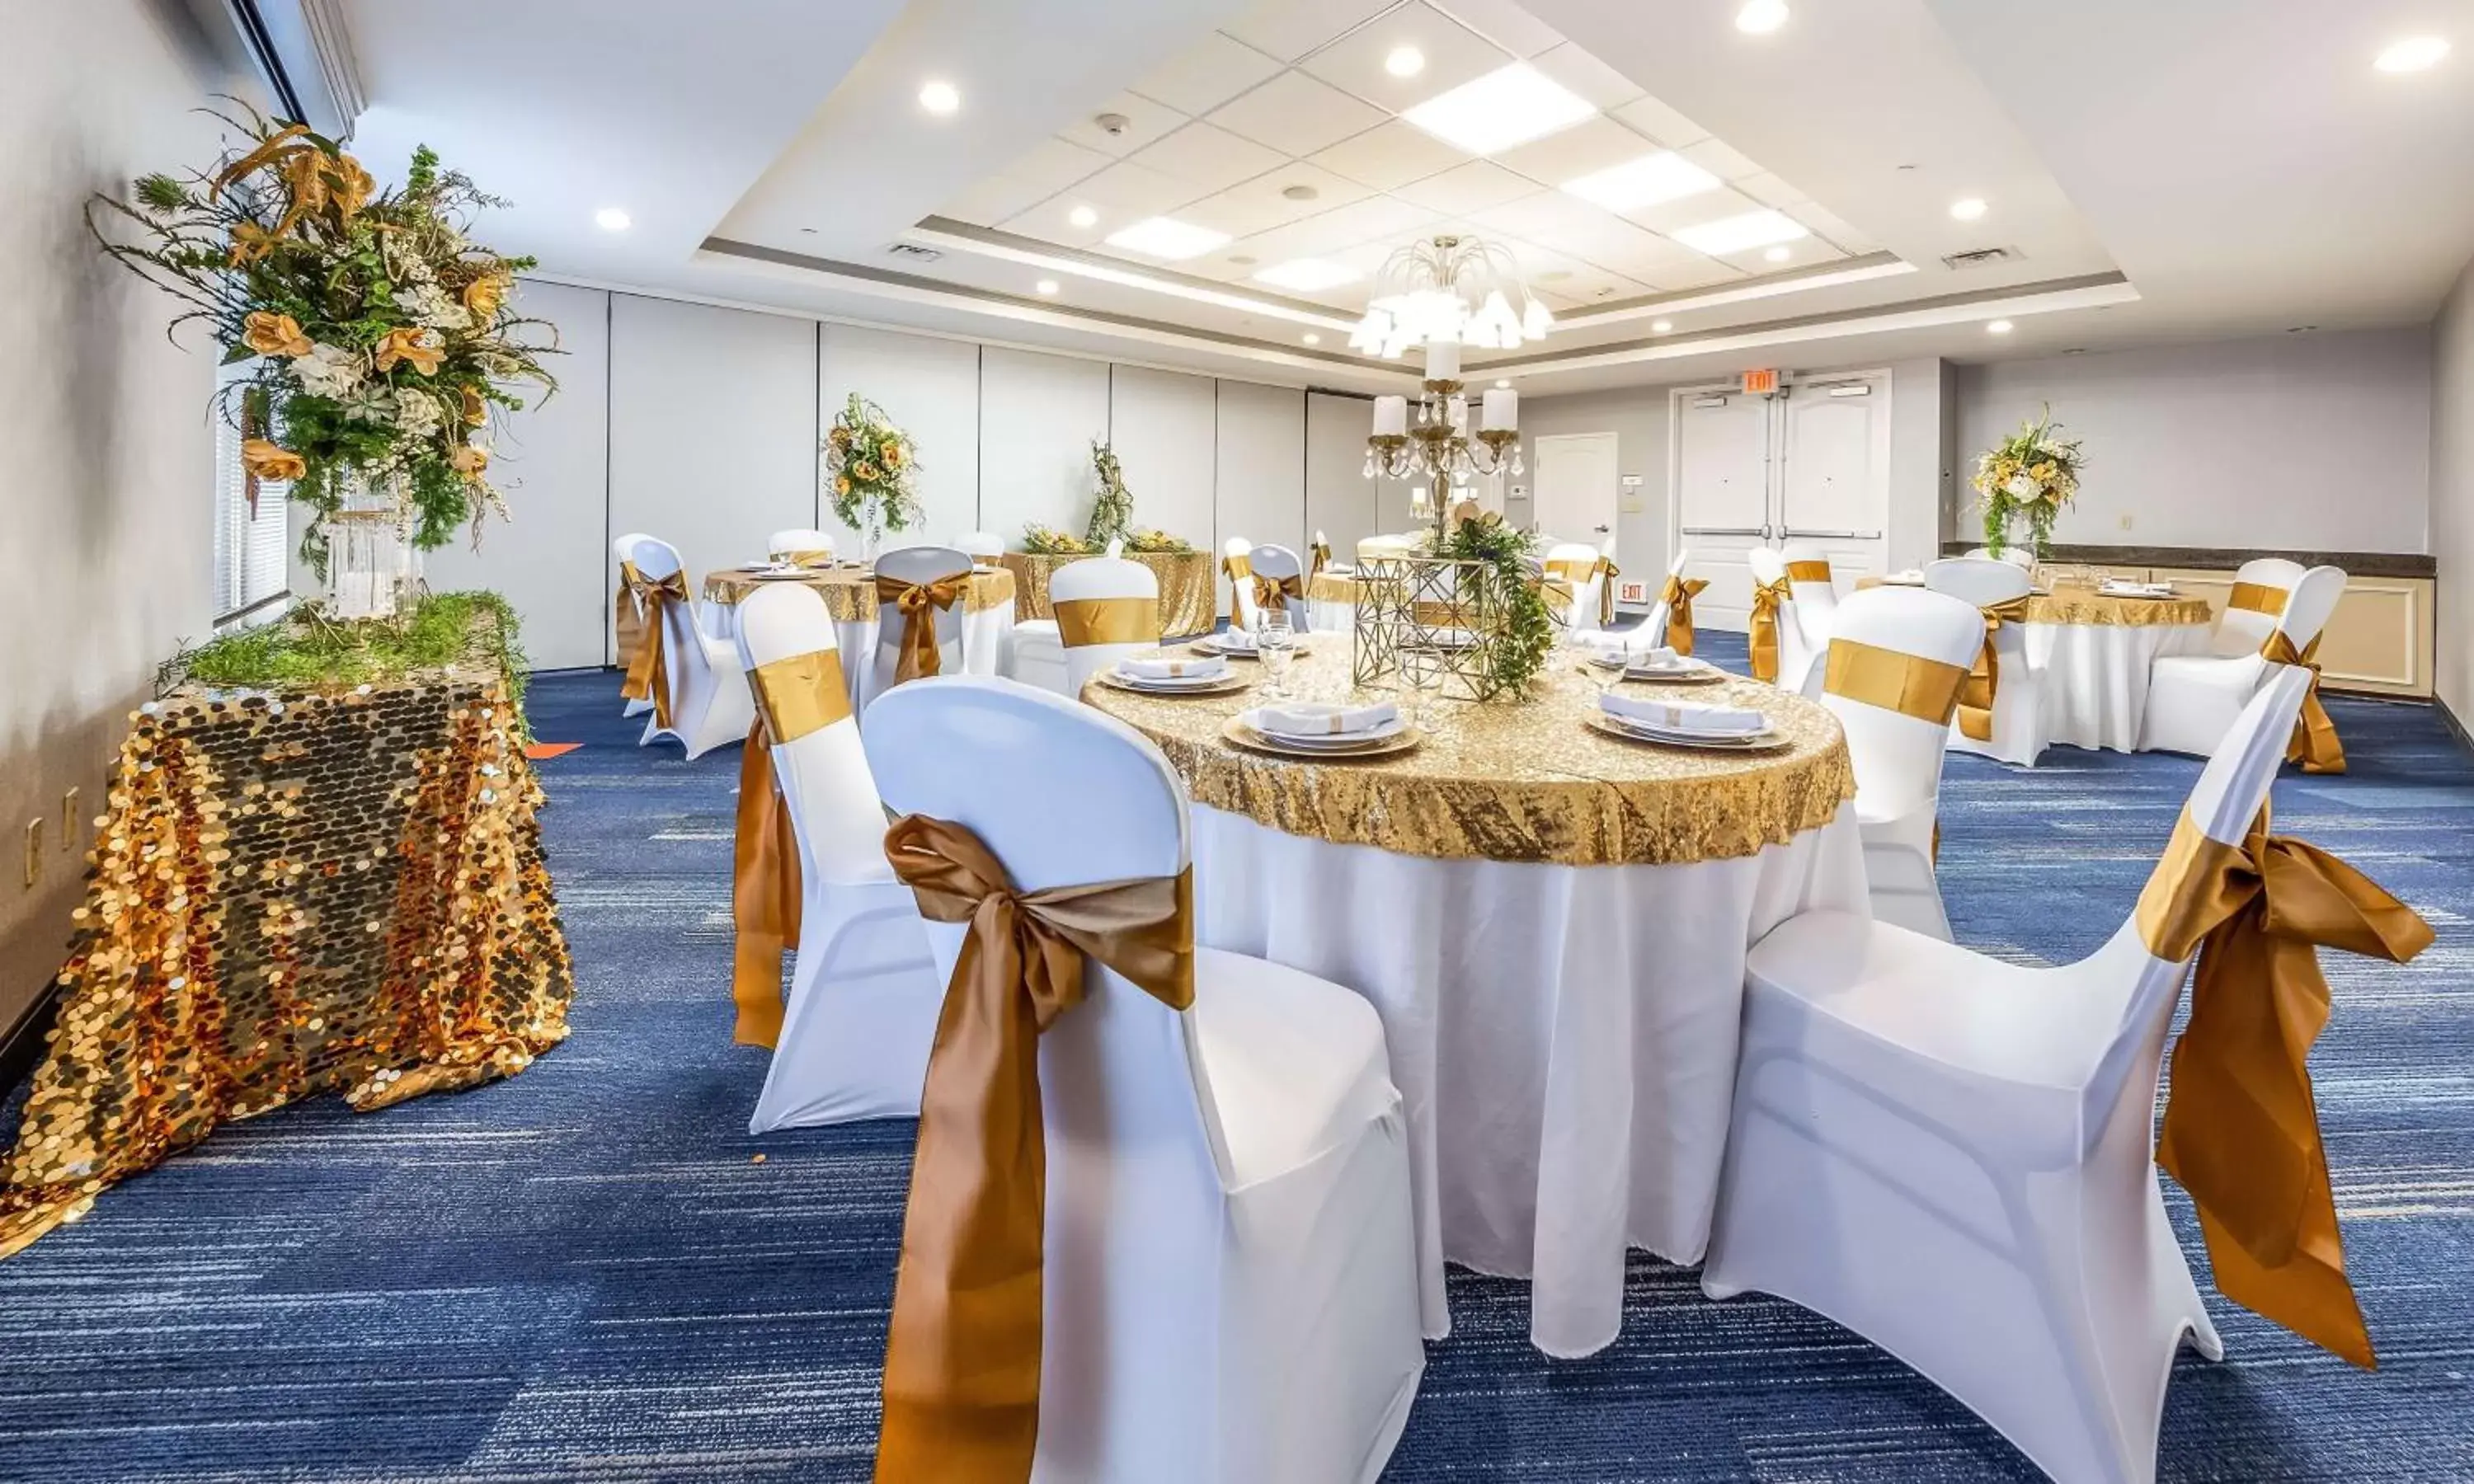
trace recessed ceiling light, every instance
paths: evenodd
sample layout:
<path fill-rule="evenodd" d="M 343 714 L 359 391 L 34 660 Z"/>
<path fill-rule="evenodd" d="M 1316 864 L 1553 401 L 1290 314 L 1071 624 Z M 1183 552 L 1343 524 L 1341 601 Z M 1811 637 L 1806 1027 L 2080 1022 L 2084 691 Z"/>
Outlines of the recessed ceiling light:
<path fill-rule="evenodd" d="M 1254 281 L 1301 292 L 1317 292 L 1357 279 L 1362 275 L 1358 270 L 1344 264 L 1320 259 L 1300 258 L 1275 264 L 1253 275 Z"/>
<path fill-rule="evenodd" d="M 1387 72 L 1394 77 L 1403 79 L 1415 76 L 1423 70 L 1425 60 L 1421 52 L 1414 46 L 1402 46 L 1395 49 L 1387 56 L 1384 66 Z"/>
<path fill-rule="evenodd" d="M 1809 229 L 1777 210 L 1760 210 L 1681 228 L 1669 234 L 1677 241 L 1706 254 L 1718 256 L 1807 237 Z"/>
<path fill-rule="evenodd" d="M 1158 258 L 1173 260 L 1190 258 L 1224 245 L 1231 239 L 1228 234 L 1165 217 L 1152 217 L 1121 229 L 1105 238 L 1107 244 Z"/>
<path fill-rule="evenodd" d="M 2436 36 L 2417 36 L 2398 40 L 2381 52 L 2374 62 L 2377 70 L 2388 73 L 2408 73 L 2425 70 L 2435 65 L 2448 55 L 2451 48 L 2448 40 Z"/>
<path fill-rule="evenodd" d="M 1789 9 L 1784 0 L 1746 0 L 1737 12 L 1735 23 L 1738 30 L 1750 34 L 1767 34 L 1779 30 L 1789 18 Z"/>
<path fill-rule="evenodd" d="M 1652 322 L 1651 328 L 1654 333 L 1663 334 L 1670 332 L 1674 326 L 1671 321 L 1661 319 Z"/>
<path fill-rule="evenodd" d="M 1561 189 L 1613 211 L 1626 211 L 1688 197 L 1719 186 L 1721 181 L 1715 175 L 1672 152 L 1659 152 L 1564 182 Z"/>
<path fill-rule="evenodd" d="M 1497 379 L 1494 383 L 1495 389 L 1509 389 L 1513 383 L 1508 379 Z"/>
<path fill-rule="evenodd" d="M 917 96 L 919 104 L 930 113 L 941 116 L 953 114 L 959 108 L 959 93 L 952 84 L 942 81 L 931 81 L 922 86 Z"/>
<path fill-rule="evenodd" d="M 1765 260 L 1774 263 L 1787 262 L 1792 256 L 1792 250 L 1785 246 L 1780 245 L 1768 248 L 1763 254 Z"/>
<path fill-rule="evenodd" d="M 1998 335 L 2004 335 L 2009 333 L 2013 330 L 2014 326 L 2011 321 L 2004 319 L 1991 321 L 1985 325 L 1988 333 Z"/>
<path fill-rule="evenodd" d="M 1246 254 L 1232 254 L 1226 260 L 1230 265 L 1245 267 L 1254 266 L 1259 260 L 1256 256 Z"/>
<path fill-rule="evenodd" d="M 1424 132 L 1469 154 L 1485 156 L 1558 132 L 1597 114 L 1597 108 L 1526 63 L 1514 63 L 1451 89 L 1407 110 L 1402 116 Z"/>
<path fill-rule="evenodd" d="M 1060 286 L 1057 280 L 1045 278 L 1037 281 L 1035 285 L 1036 292 L 1044 296 L 1055 296 L 1060 292 Z"/>
<path fill-rule="evenodd" d="M 627 230 L 632 226 L 632 219 L 625 210 L 616 207 L 604 207 L 595 212 L 594 221 L 602 229 L 615 232 Z"/>
<path fill-rule="evenodd" d="M 1960 199 L 1953 203 L 1949 209 L 1951 217 L 1962 221 L 1975 221 L 1983 217 L 1987 210 L 1987 203 L 1980 198 L 1968 197 Z"/>
<path fill-rule="evenodd" d="M 1099 219 L 1097 211 L 1091 205 L 1076 205 L 1069 213 L 1069 221 L 1072 226 L 1081 228 L 1087 228 L 1096 225 Z"/>
<path fill-rule="evenodd" d="M 1301 343 L 1310 347 L 1319 345 L 1321 341 L 1320 334 L 1309 332 L 1301 336 Z"/>

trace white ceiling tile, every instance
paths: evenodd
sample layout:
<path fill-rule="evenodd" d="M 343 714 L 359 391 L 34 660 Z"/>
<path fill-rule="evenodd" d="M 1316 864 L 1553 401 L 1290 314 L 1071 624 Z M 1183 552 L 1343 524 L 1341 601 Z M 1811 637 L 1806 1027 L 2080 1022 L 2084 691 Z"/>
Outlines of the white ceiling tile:
<path fill-rule="evenodd" d="M 1133 93 L 1121 93 L 1091 109 L 1089 116 L 1058 132 L 1061 139 L 1121 158 L 1158 140 L 1186 122 L 1186 114 Z M 1107 113 L 1122 114 L 1129 122 L 1122 133 L 1111 135 L 1090 120 Z"/>
<path fill-rule="evenodd" d="M 1739 216 L 1760 209 L 1759 203 L 1733 189 L 1724 187 L 1620 213 L 1626 220 L 1658 232 L 1670 234 L 1679 228 Z"/>
<path fill-rule="evenodd" d="M 1059 138 L 1045 139 L 1026 155 L 1008 164 L 1001 174 L 1007 178 L 1055 191 L 1084 179 L 1112 163 L 1110 156 Z"/>
<path fill-rule="evenodd" d="M 1806 200 L 1804 193 L 1774 175 L 1761 173 L 1732 181 L 1734 188 L 1765 205 L 1783 207 L 1798 204 Z"/>
<path fill-rule="evenodd" d="M 1129 157 L 1133 163 L 1192 183 L 1198 197 L 1249 180 L 1286 162 L 1285 156 L 1203 122 L 1190 123 Z"/>
<path fill-rule="evenodd" d="M 1471 213 L 1539 192 L 1538 183 L 1486 160 L 1473 160 L 1451 170 L 1401 187 L 1392 194 L 1414 204 L 1435 211 L 1453 214 Z"/>
<path fill-rule="evenodd" d="M 980 226 L 991 226 L 1023 212 L 1050 194 L 1046 187 L 1000 176 L 982 180 L 948 202 L 937 215 Z"/>
<path fill-rule="evenodd" d="M 1134 212 L 1103 208 L 1071 190 L 1041 202 L 1033 207 L 1000 223 L 1003 230 L 1047 242 L 1068 246 L 1088 247 L 1097 245 L 1104 237 L 1139 218 Z M 1093 207 L 1096 219 L 1090 227 L 1078 227 L 1072 222 L 1071 212 L 1080 204 Z"/>
<path fill-rule="evenodd" d="M 1747 156 L 1715 138 L 1709 138 L 1683 148 L 1679 152 L 1687 159 L 1724 180 L 1734 181 L 1761 173 L 1761 167 Z"/>
<path fill-rule="evenodd" d="M 1221 33 L 1216 32 L 1134 84 L 1131 91 L 1190 115 L 1199 115 L 1282 70 L 1282 62 Z"/>
<path fill-rule="evenodd" d="M 1617 119 L 1661 144 L 1677 150 L 1709 137 L 1710 132 L 1654 97 L 1644 95 L 1612 110 Z"/>
<path fill-rule="evenodd" d="M 1525 60 L 1561 43 L 1564 36 L 1510 0 L 1439 0 L 1437 7 L 1512 54 Z"/>
<path fill-rule="evenodd" d="M 1369 194 L 1363 186 L 1301 161 L 1291 161 L 1274 170 L 1189 205 L 1180 210 L 1179 217 L 1242 238 L 1291 222 L 1315 216 L 1360 200 Z M 1303 201 L 1291 200 L 1286 193 L 1298 186 L 1313 188 L 1316 196 Z"/>
<path fill-rule="evenodd" d="M 1771 260 L 1765 248 L 1729 254 L 1720 260 L 1753 276 L 1788 273 L 1844 259 L 1846 255 L 1823 238 L 1817 236 L 1779 245 L 1788 251 L 1785 260 Z"/>
<path fill-rule="evenodd" d="M 1311 156 L 1311 162 L 1377 190 L 1389 190 L 1444 171 L 1471 157 L 1400 119 L 1395 119 Z"/>
<path fill-rule="evenodd" d="M 1397 0 L 1263 0 L 1240 18 L 1223 27 L 1231 36 L 1285 61 L 1294 61 L 1393 5 Z"/>
<path fill-rule="evenodd" d="M 1289 155 L 1302 157 L 1384 122 L 1384 113 L 1313 78 L 1292 70 L 1221 107 L 1210 115 L 1212 123 Z"/>
<path fill-rule="evenodd" d="M 1715 259 L 1701 257 L 1694 261 L 1675 260 L 1645 271 L 1648 281 L 1661 291 L 1679 292 L 1740 280 L 1746 275 L 1732 265 Z"/>
<path fill-rule="evenodd" d="M 1880 251 L 1880 241 L 1856 226 L 1811 203 L 1792 203 L 1786 213 L 1850 253 L 1859 255 Z"/>
<path fill-rule="evenodd" d="M 1638 134 L 1600 116 L 1493 156 L 1495 162 L 1545 186 L 1560 187 L 1567 181 L 1656 153 L 1658 149 Z"/>
<path fill-rule="evenodd" d="M 1586 264 L 1577 269 L 1548 269 L 1545 280 L 1532 279 L 1533 287 L 1553 300 L 1561 300 L 1564 307 L 1582 308 L 1641 296 L 1651 291 L 1648 286 L 1635 279 Z"/>
<path fill-rule="evenodd" d="M 1539 70 L 1601 109 L 1611 110 L 1645 96 L 1643 88 L 1575 44 L 1567 42 L 1539 54 L 1530 60 Z"/>
<path fill-rule="evenodd" d="M 1441 216 L 1392 198 L 1378 196 L 1298 221 L 1250 238 L 1228 251 L 1259 254 L 1266 263 L 1300 256 L 1334 256 L 1349 249 L 1377 244 L 1388 252 L 1428 232 Z"/>
<path fill-rule="evenodd" d="M 1398 111 L 1511 63 L 1516 59 L 1421 2 L 1399 7 L 1334 42 L 1300 64 L 1305 71 L 1350 93 Z M 1388 59 L 1402 49 L 1415 50 L 1422 60 L 1422 67 L 1410 77 L 1395 77 L 1387 69 Z"/>
<path fill-rule="evenodd" d="M 1549 191 L 1477 212 L 1478 221 L 1492 229 L 1523 238 L 1597 266 L 1619 269 L 1624 259 L 1655 252 L 1660 245 L 1655 235 L 1575 198 Z"/>
<path fill-rule="evenodd" d="M 1078 184 L 1075 194 L 1087 197 L 1100 208 L 1120 218 L 1118 226 L 1153 215 L 1166 214 L 1205 193 L 1183 180 L 1130 162 L 1120 162 Z"/>

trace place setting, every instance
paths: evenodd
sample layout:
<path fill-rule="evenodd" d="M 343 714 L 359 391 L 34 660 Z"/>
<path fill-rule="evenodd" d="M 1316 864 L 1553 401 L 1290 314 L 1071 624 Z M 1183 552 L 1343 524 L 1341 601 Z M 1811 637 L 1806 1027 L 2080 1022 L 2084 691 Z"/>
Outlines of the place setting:
<path fill-rule="evenodd" d="M 1321 760 L 1346 760 L 1391 756 L 1416 749 L 1422 735 L 1391 701 L 1357 705 L 1320 702 L 1296 702 L 1249 707 L 1227 720 L 1221 733 L 1230 743 L 1253 752 Z"/>
<path fill-rule="evenodd" d="M 1225 695 L 1249 688 L 1256 682 L 1232 668 L 1223 654 L 1211 653 L 1197 657 L 1189 653 L 1162 651 L 1150 655 L 1126 658 L 1093 675 L 1098 682 L 1116 689 L 1151 696 L 1201 696 Z"/>
<path fill-rule="evenodd" d="M 1625 741 L 1674 748 L 1731 753 L 1772 752 L 1791 745 L 1791 740 L 1772 726 L 1763 712 L 1754 708 L 1661 700 L 1628 695 L 1610 689 L 1600 696 L 1598 706 L 1584 716 L 1584 724 L 1598 733 Z"/>
<path fill-rule="evenodd" d="M 1728 680 L 1728 673 L 1704 660 L 1682 655 L 1668 646 L 1632 648 L 1619 636 L 1594 636 L 1584 646 L 1584 667 L 1594 679 L 1632 682 L 1684 685 L 1716 684 Z"/>

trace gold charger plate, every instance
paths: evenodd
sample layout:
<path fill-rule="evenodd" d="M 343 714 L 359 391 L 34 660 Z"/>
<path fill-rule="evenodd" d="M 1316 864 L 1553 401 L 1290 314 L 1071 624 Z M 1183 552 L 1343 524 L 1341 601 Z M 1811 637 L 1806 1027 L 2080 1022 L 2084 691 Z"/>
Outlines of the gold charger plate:
<path fill-rule="evenodd" d="M 1260 660 L 1261 649 L 1249 650 L 1224 648 L 1205 640 L 1194 642 L 1190 647 L 1199 653 L 1233 660 Z M 1295 645 L 1289 651 L 1294 658 L 1304 658 L 1311 654 L 1311 645 Z"/>
<path fill-rule="evenodd" d="M 1244 724 L 1240 718 L 1231 717 L 1223 725 L 1222 738 L 1249 751 L 1294 760 L 1356 761 L 1395 755 L 1416 749 L 1422 736 L 1418 727 L 1407 727 L 1397 733 L 1359 748 L 1294 747 Z"/>
<path fill-rule="evenodd" d="M 1772 727 L 1760 733 L 1750 734 L 1743 740 L 1686 740 L 1655 736 L 1630 730 L 1608 718 L 1603 711 L 1592 710 L 1584 717 L 1584 725 L 1594 731 L 1625 742 L 1713 754 L 1743 753 L 1753 754 L 1773 752 L 1792 746 L 1792 740 Z"/>
<path fill-rule="evenodd" d="M 1729 678 L 1726 672 L 1705 665 L 1697 669 L 1672 674 L 1662 674 L 1628 669 L 1622 672 L 1621 682 L 1670 685 L 1699 685 L 1719 683 Z M 1592 673 L 1593 678 L 1602 676 L 1613 668 L 1589 662 L 1587 673 Z"/>
<path fill-rule="evenodd" d="M 1147 685 L 1127 680 L 1112 670 L 1101 670 L 1094 677 L 1099 682 L 1128 693 L 1153 697 L 1220 696 L 1249 688 L 1254 682 L 1250 678 L 1231 672 L 1216 683 L 1191 686 L 1177 685 Z"/>

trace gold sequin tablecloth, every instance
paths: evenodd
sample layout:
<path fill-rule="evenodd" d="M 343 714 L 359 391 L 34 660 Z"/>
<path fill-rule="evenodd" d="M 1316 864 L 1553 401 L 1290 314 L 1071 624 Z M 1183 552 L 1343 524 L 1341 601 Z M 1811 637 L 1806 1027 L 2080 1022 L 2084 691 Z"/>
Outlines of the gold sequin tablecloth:
<path fill-rule="evenodd" d="M 2205 599 L 2195 597 L 2144 598 L 2108 594 L 2090 587 L 2057 585 L 2049 591 L 2029 594 L 2025 621 L 2031 624 L 2073 625 L 2102 627 L 2160 627 L 2208 625 L 2212 620 L 2212 610 Z M 1878 586 L 1922 586 L 1914 583 L 1886 583 L 1877 576 L 1857 580 L 1858 590 Z"/>
<path fill-rule="evenodd" d="M 764 585 L 788 582 L 813 587 L 824 597 L 831 615 L 837 624 L 875 620 L 881 609 L 872 572 L 864 566 L 853 565 L 788 572 L 753 569 L 724 569 L 706 574 L 702 590 L 706 602 L 731 607 Z M 978 612 L 1014 604 L 1018 593 L 1015 574 L 1005 568 L 975 569 L 958 605 L 965 612 Z"/>
<path fill-rule="evenodd" d="M 226 695 L 182 688 L 133 714 L 92 851 L 86 902 L 78 909 L 47 1059 L 36 1072 L 0 1193 L 0 1256 L 85 1212 L 100 1190 L 203 1139 L 219 1124 L 323 1092 L 341 1092 L 357 1111 L 514 1074 L 564 1038 L 573 977 L 535 820 L 541 793 L 523 753 L 521 725 L 496 667 L 478 663 L 327 694 Z"/>
<path fill-rule="evenodd" d="M 1161 630 L 1164 636 L 1176 637 L 1209 633 L 1218 622 L 1217 559 L 1205 551 L 1180 553 L 1127 552 L 1126 557 L 1152 568 L 1158 579 Z M 1084 557 L 1011 552 L 1001 559 L 1018 581 L 1017 613 L 1025 620 L 1054 616 L 1049 598 L 1049 580 L 1056 568 Z"/>

